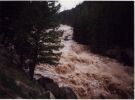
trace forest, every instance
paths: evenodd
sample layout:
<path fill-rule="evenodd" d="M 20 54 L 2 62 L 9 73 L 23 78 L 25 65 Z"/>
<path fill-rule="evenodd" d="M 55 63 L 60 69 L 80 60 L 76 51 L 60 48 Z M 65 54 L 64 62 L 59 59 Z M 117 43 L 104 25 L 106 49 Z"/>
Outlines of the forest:
<path fill-rule="evenodd" d="M 81 43 L 88 44 L 93 52 L 99 53 L 105 55 L 119 59 L 119 60 L 124 62 L 127 64 L 133 65 L 133 59 L 130 55 L 130 58 L 129 55 L 126 55 L 126 49 L 130 48 L 130 49 L 133 53 L 134 45 L 134 11 L 133 6 L 134 8 L 133 2 L 112 2 L 86 2 L 86 1 L 81 4 L 76 6 L 76 8 L 74 8 L 71 10 L 64 11 L 60 13 L 61 23 L 66 24 L 73 26 L 74 34 L 74 40 L 75 40 Z M 116 50 L 119 52 L 115 55 L 116 54 L 110 54 L 111 50 Z M 116 57 L 116 55 L 120 55 L 120 57 Z"/>
<path fill-rule="evenodd" d="M 78 5 L 74 8 L 60 12 L 61 4 L 56 1 L 20 1 L 22 2 L 14 1 L 0 1 L 0 73 L 0 99 L 6 98 L 7 99 L 128 99 L 126 98 L 134 99 L 134 1 L 84 1 Z"/>

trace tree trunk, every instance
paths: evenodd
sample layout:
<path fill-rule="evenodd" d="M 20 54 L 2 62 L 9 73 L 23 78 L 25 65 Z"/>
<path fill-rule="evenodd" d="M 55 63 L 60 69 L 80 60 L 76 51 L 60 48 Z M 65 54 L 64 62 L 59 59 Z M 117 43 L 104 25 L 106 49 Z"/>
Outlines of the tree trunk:
<path fill-rule="evenodd" d="M 29 71 L 30 79 L 33 80 L 34 74 L 34 72 L 36 64 L 37 63 L 33 62 L 29 64 Z"/>

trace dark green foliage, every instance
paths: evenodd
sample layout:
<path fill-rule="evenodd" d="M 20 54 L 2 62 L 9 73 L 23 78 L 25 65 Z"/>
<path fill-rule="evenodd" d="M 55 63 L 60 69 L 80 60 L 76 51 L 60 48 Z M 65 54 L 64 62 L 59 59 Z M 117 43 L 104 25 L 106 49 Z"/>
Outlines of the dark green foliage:
<path fill-rule="evenodd" d="M 0 16 L 0 28 L 1 42 L 6 45 L 11 42 L 13 42 L 13 39 L 15 35 L 15 31 L 13 23 L 17 20 L 15 19 L 18 19 L 20 14 L 25 2 L 0 2 L 0 13 L 1 11 Z"/>
<path fill-rule="evenodd" d="M 43 1 L 45 2 L 0 2 L 0 6 L 1 14 L 0 19 L 2 22 L 0 26 L 2 26 L 1 32 L 0 32 L 2 40 L 1 40 L 4 45 L 5 43 L 7 47 L 9 43 L 13 45 L 15 50 L 20 57 L 20 65 L 22 68 L 25 63 L 27 59 L 28 60 L 29 60 L 28 64 L 29 64 L 30 75 L 32 79 L 33 77 L 34 71 L 36 64 L 43 63 L 43 62 L 51 64 L 52 64 L 53 61 L 53 64 L 58 63 L 60 57 L 60 53 L 55 55 L 55 53 L 53 53 L 53 50 L 58 51 L 61 46 L 61 42 L 59 37 L 62 35 L 61 32 L 55 30 L 58 26 L 57 20 L 56 17 L 58 9 L 59 11 L 60 6 L 59 4 L 57 5 L 56 6 L 54 1 L 47 1 L 49 2 Z M 47 32 L 48 29 L 51 29 L 52 31 Z M 47 52 L 49 53 L 44 53 L 42 52 Z M 53 43 L 53 45 L 50 44 Z"/>
<path fill-rule="evenodd" d="M 47 32 L 44 33 L 46 37 L 42 37 L 39 42 L 39 46 L 38 51 L 39 49 L 38 56 L 38 61 L 42 63 L 57 64 L 58 64 L 58 62 L 60 58 L 61 52 L 56 52 L 54 51 L 58 51 L 62 46 L 60 42 L 61 42 L 60 38 L 62 34 L 61 33 L 60 31 L 50 30 L 51 31 Z"/>

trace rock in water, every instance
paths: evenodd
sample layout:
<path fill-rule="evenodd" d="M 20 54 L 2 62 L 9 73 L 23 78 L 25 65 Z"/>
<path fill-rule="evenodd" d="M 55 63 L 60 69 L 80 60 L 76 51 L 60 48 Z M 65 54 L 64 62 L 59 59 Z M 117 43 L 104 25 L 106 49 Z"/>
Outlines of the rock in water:
<path fill-rule="evenodd" d="M 41 77 L 43 78 L 38 79 L 39 84 L 42 86 L 43 86 L 44 89 L 47 90 L 51 91 L 55 97 L 55 98 L 59 98 L 60 91 L 58 90 L 60 90 L 58 84 L 56 83 L 51 79 L 46 77 Z"/>
<path fill-rule="evenodd" d="M 51 79 L 46 77 L 41 77 L 43 78 L 38 79 L 39 84 L 42 86 L 43 86 L 44 89 L 51 92 L 55 97 L 57 99 L 77 99 L 77 96 L 76 95 L 70 87 L 61 87 L 59 88 L 58 84 Z M 50 98 L 50 95 L 49 96 Z"/>
<path fill-rule="evenodd" d="M 60 87 L 60 99 L 77 99 L 77 96 L 70 87 Z"/>

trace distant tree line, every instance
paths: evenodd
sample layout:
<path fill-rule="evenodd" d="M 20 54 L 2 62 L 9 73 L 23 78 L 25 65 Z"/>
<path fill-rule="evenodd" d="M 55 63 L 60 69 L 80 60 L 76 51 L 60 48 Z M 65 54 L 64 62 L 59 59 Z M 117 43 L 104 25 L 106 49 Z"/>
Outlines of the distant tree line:
<path fill-rule="evenodd" d="M 61 45 L 60 38 L 59 38 L 62 34 L 62 33 L 57 31 L 58 23 L 56 15 L 60 7 L 60 5 L 53 1 L 41 1 L 37 2 L 29 1 L 24 2 L 10 1 L 6 2 L 2 1 L 4 2 L 0 2 L 0 38 L 1 44 L 2 44 L 6 47 L 8 47 L 12 45 L 14 50 L 19 56 L 20 63 L 20 67 L 23 68 L 27 64 L 29 68 L 29 70 L 30 78 L 33 79 L 34 72 L 36 64 L 42 63 L 57 64 L 58 64 L 59 59 L 61 54 L 59 51 L 59 53 L 53 52 L 58 50 L 62 47 Z"/>
<path fill-rule="evenodd" d="M 93 52 L 99 53 L 107 56 L 108 50 L 115 49 L 119 49 L 121 50 L 120 55 L 126 60 L 127 56 L 125 52 L 123 53 L 122 51 L 128 48 L 132 49 L 133 52 L 134 38 L 134 2 L 132 1 L 111 1 L 107 2 L 97 1 L 89 1 L 91 2 L 86 1 L 78 5 L 74 8 L 70 10 L 64 11 L 59 14 L 60 20 L 61 23 L 70 25 L 73 27 L 74 35 L 74 40 L 75 40 L 81 43 L 88 44 L 90 48 Z M 130 60 L 133 64 L 133 59 L 131 60 L 130 58 Z"/>

